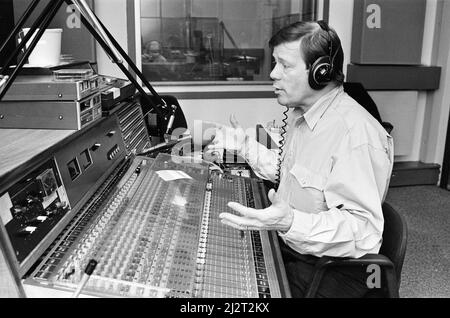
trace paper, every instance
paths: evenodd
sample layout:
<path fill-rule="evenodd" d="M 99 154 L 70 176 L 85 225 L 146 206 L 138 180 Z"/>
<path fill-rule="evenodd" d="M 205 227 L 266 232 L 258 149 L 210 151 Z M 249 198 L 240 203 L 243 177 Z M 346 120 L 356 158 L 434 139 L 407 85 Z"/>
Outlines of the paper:
<path fill-rule="evenodd" d="M 10 198 L 8 193 L 5 193 L 4 195 L 0 197 L 0 219 L 4 225 L 5 225 L 10 221 L 14 218 L 13 217 L 10 210 L 13 205 Z"/>
<path fill-rule="evenodd" d="M 180 170 L 161 170 L 155 172 L 165 181 L 170 181 L 180 179 L 192 179 L 189 175 L 184 172 Z"/>
<path fill-rule="evenodd" d="M 120 97 L 120 88 L 112 87 L 114 88 L 110 88 L 108 91 L 108 92 L 112 92 L 113 94 L 113 99 L 118 99 L 116 98 Z"/>

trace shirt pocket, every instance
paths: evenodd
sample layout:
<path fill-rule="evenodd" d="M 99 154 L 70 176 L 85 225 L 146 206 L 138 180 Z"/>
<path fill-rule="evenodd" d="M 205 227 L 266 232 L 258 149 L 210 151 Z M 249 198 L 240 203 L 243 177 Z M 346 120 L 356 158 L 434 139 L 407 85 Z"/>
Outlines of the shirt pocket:
<path fill-rule="evenodd" d="M 323 192 L 326 184 L 327 179 L 323 176 L 299 164 L 295 164 L 290 170 L 289 173 L 291 177 L 290 192 L 290 204 L 295 208 L 302 211 L 312 213 L 316 213 L 321 211 L 328 210 Z"/>

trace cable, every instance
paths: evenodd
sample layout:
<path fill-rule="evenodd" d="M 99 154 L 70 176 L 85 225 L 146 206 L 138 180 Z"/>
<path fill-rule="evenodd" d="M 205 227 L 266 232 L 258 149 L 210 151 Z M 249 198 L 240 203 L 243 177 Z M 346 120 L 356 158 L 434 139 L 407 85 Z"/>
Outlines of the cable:
<path fill-rule="evenodd" d="M 77 288 L 73 294 L 72 293 L 72 298 L 77 298 L 89 279 L 91 275 L 95 269 L 97 265 L 97 261 L 94 259 L 90 259 L 85 269 L 84 273 L 80 282 L 77 287 Z"/>
<path fill-rule="evenodd" d="M 280 181 L 281 173 L 282 155 L 283 149 L 284 151 L 285 138 L 287 123 L 288 116 L 287 115 L 289 108 L 288 106 L 284 106 L 287 107 L 283 113 L 284 118 L 282 120 L 283 124 L 281 128 L 280 137 L 280 142 L 278 162 L 276 175 L 275 182 L 275 188 L 277 191 Z"/>
<path fill-rule="evenodd" d="M 277 169 L 275 181 L 275 190 L 277 190 L 280 182 L 281 172 L 281 165 L 283 161 L 282 157 L 282 153 L 284 149 L 285 139 L 286 130 L 287 122 L 287 117 L 288 119 L 287 113 L 289 109 L 286 105 L 286 109 L 283 113 L 284 117 L 282 120 L 283 124 L 281 128 L 280 138 L 280 145 L 279 149 L 280 149 L 278 160 L 278 164 Z M 330 106 L 335 100 L 339 94 L 340 90 L 337 90 L 336 94 L 335 95 L 331 101 L 328 106 Z"/>
<path fill-rule="evenodd" d="M 216 170 L 220 171 L 220 173 L 224 174 L 224 170 L 217 164 L 211 161 L 206 160 L 204 159 L 200 159 L 204 162 L 212 166 L 212 167 L 209 168 L 212 170 Z"/>

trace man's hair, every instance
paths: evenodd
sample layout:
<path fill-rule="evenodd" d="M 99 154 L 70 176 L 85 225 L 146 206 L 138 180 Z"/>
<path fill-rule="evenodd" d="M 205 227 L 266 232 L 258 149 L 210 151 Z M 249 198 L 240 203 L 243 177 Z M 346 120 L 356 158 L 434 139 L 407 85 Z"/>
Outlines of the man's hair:
<path fill-rule="evenodd" d="M 331 75 L 331 80 L 340 84 L 343 83 L 345 77 L 343 73 L 343 59 L 344 57 L 340 39 L 335 30 L 328 26 L 328 32 L 321 27 L 317 22 L 311 21 L 300 21 L 289 25 L 281 29 L 273 35 L 269 42 L 269 46 L 272 48 L 284 43 L 296 41 L 300 39 L 300 51 L 308 70 L 316 60 L 322 56 L 330 56 L 330 59 L 333 65 L 333 71 Z"/>

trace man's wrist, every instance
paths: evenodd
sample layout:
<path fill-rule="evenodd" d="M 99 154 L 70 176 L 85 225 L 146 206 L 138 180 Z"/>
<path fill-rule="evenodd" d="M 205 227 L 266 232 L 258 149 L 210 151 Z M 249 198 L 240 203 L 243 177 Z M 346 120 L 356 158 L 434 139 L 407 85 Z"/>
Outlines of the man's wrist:
<path fill-rule="evenodd" d="M 285 218 L 285 223 L 284 221 L 283 228 L 279 230 L 284 234 L 288 232 L 291 228 L 294 220 L 294 212 L 292 208 L 287 206 L 288 212 Z"/>
<path fill-rule="evenodd" d="M 238 148 L 238 153 L 241 157 L 246 158 L 246 157 L 248 150 L 248 140 L 249 136 L 247 135 L 245 135 L 245 136 L 241 144 L 241 146 L 239 150 Z"/>

